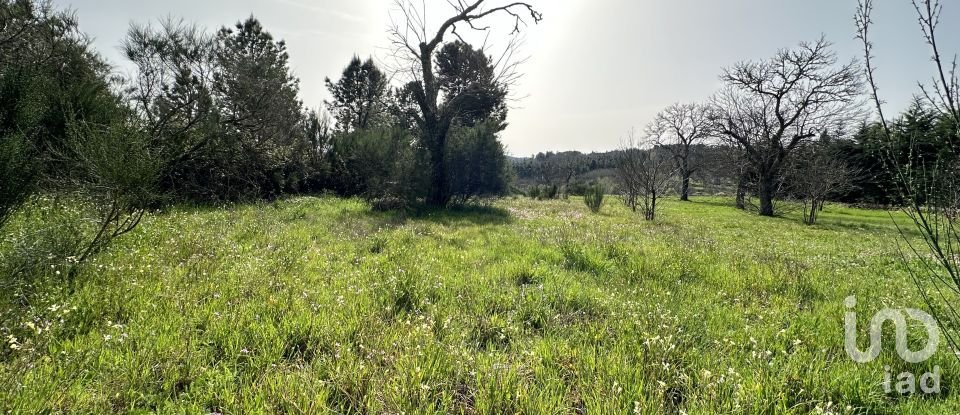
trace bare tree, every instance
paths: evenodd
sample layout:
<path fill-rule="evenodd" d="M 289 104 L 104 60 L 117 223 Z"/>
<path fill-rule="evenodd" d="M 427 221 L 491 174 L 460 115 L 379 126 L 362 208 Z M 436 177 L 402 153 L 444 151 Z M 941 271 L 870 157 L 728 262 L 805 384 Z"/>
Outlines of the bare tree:
<path fill-rule="evenodd" d="M 742 148 L 735 143 L 727 142 L 714 147 L 714 158 L 705 161 L 703 168 L 706 174 L 723 180 L 733 185 L 735 197 L 735 204 L 738 209 L 745 210 L 747 206 L 747 195 L 752 192 L 755 187 L 751 166 Z"/>
<path fill-rule="evenodd" d="M 689 188 L 691 176 L 699 167 L 691 152 L 694 146 L 705 142 L 712 135 L 711 127 L 710 110 L 708 106 L 694 103 L 690 104 L 681 104 L 677 103 L 666 108 L 657 115 L 654 120 L 647 128 L 647 135 L 653 139 L 657 145 L 671 153 L 681 182 L 680 187 L 680 200 L 689 201 Z"/>
<path fill-rule="evenodd" d="M 960 298 L 960 196 L 959 169 L 955 145 L 948 147 L 952 153 L 933 161 L 927 160 L 900 163 L 900 157 L 891 150 L 886 158 L 895 175 L 901 195 L 906 204 L 904 211 L 911 220 L 923 239 L 923 245 L 917 247 L 901 228 L 903 241 L 916 258 L 904 259 L 919 290 L 932 314 L 936 317 L 945 336 L 954 350 L 960 350 L 960 311 L 955 307 Z M 943 120 L 952 123 L 955 141 L 960 134 L 960 84 L 956 57 L 949 63 L 944 59 L 936 38 L 943 5 L 937 0 L 912 0 L 923 37 L 930 49 L 936 72 L 931 83 L 918 85 L 928 107 L 936 111 Z M 883 113 L 883 101 L 879 96 L 879 88 L 875 78 L 876 68 L 873 63 L 873 45 L 870 40 L 871 17 L 873 0 L 861 0 L 855 20 L 859 39 L 862 43 L 867 77 L 873 102 L 886 140 L 892 144 L 898 140 Z M 913 266 L 917 260 L 921 265 Z"/>
<path fill-rule="evenodd" d="M 758 181 L 759 213 L 766 216 L 774 215 L 774 199 L 779 189 L 782 170 L 792 151 L 803 143 L 814 139 L 827 130 L 838 129 L 856 119 L 861 89 L 859 67 L 855 60 L 838 67 L 835 53 L 830 50 L 832 44 L 822 38 L 814 42 L 803 42 L 797 48 L 780 50 L 774 57 L 762 62 L 743 62 L 725 70 L 721 79 L 727 86 L 713 98 L 713 118 L 715 127 L 722 136 L 742 147 Z"/>
<path fill-rule="evenodd" d="M 462 42 L 467 43 L 457 30 L 464 28 L 479 31 L 489 31 L 491 27 L 482 25 L 487 18 L 496 15 L 510 15 L 514 21 L 513 33 L 519 33 L 529 20 L 535 23 L 541 22 L 542 16 L 531 4 L 524 2 L 512 2 L 489 7 L 486 0 L 447 0 L 455 15 L 444 20 L 435 32 L 429 30 L 425 6 L 419 7 L 410 0 L 396 0 L 395 5 L 401 15 L 399 21 L 395 20 L 389 32 L 394 49 L 393 56 L 413 80 L 406 86 L 420 112 L 414 115 L 422 136 L 422 143 L 428 151 L 432 168 L 429 193 L 426 201 L 433 206 L 445 206 L 450 200 L 447 172 L 444 157 L 447 145 L 447 136 L 452 124 L 477 101 L 484 88 L 457 88 L 453 90 L 442 91 L 441 80 L 434 68 L 434 58 L 449 33 Z M 517 43 L 512 39 L 494 66 L 499 69 L 494 82 L 496 88 L 505 88 L 517 80 L 517 61 L 512 59 Z"/>
<path fill-rule="evenodd" d="M 792 166 L 789 180 L 792 193 L 802 200 L 804 223 L 811 225 L 816 223 L 818 216 L 828 199 L 845 190 L 850 188 L 858 172 L 841 159 L 830 147 L 821 143 L 811 143 L 797 150 L 798 156 Z"/>
<path fill-rule="evenodd" d="M 645 220 L 655 220 L 658 200 L 667 188 L 675 172 L 672 167 L 672 158 L 670 153 L 661 147 L 657 147 L 654 140 L 638 140 L 634 131 L 630 131 L 618 153 L 616 175 L 622 196 L 627 206 L 636 213 L 638 206 L 642 209 Z"/>

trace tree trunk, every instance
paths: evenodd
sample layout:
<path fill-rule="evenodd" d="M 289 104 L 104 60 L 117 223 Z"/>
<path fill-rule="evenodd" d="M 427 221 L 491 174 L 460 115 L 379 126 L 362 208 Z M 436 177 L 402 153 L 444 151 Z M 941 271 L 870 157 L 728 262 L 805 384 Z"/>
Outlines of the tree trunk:
<path fill-rule="evenodd" d="M 683 159 L 681 163 L 681 173 L 682 179 L 680 197 L 680 201 L 689 201 L 689 189 L 691 172 L 690 172 L 687 160 Z"/>
<path fill-rule="evenodd" d="M 645 219 L 650 221 L 654 220 L 655 216 L 657 199 L 657 193 L 655 189 L 651 193 L 651 201 L 649 210 L 645 214 Z"/>
<path fill-rule="evenodd" d="M 657 196 L 656 191 L 654 191 L 652 199 L 650 215 L 650 220 L 654 220 L 655 218 L 656 212 Z"/>
<path fill-rule="evenodd" d="M 818 217 L 820 211 L 822 211 L 823 205 L 823 201 L 816 198 L 813 198 L 811 202 L 811 211 L 810 211 L 807 223 L 810 225 L 816 224 Z"/>
<path fill-rule="evenodd" d="M 435 126 L 429 129 L 427 142 L 431 143 L 430 151 L 431 173 L 431 182 L 430 187 L 426 201 L 428 205 L 435 207 L 445 207 L 449 202 L 450 198 L 448 189 L 445 154 L 446 132 Z"/>
<path fill-rule="evenodd" d="M 774 173 L 770 171 L 760 173 L 758 195 L 760 202 L 759 214 L 762 216 L 774 216 L 774 207 L 773 203 L 776 191 L 776 181 Z"/>
<path fill-rule="evenodd" d="M 423 95 L 417 98 L 423 114 L 423 131 L 425 142 L 428 146 L 431 168 L 430 188 L 428 192 L 426 201 L 428 205 L 436 207 L 446 207 L 450 199 L 445 159 L 446 141 L 449 125 L 446 125 L 437 105 L 439 89 L 432 67 L 433 54 L 435 45 L 424 43 L 420 43 L 420 56 L 423 78 L 422 83 Z"/>
<path fill-rule="evenodd" d="M 745 210 L 746 208 L 745 200 L 746 198 L 746 174 L 741 174 L 738 180 L 736 192 L 736 206 L 738 209 Z"/>

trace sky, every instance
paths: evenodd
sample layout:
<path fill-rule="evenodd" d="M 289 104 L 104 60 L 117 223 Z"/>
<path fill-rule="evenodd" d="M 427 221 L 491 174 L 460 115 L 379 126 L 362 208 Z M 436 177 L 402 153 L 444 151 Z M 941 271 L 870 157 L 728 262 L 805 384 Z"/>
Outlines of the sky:
<path fill-rule="evenodd" d="M 543 151 L 604 151 L 617 148 L 630 128 L 642 129 L 661 109 L 673 103 L 705 100 L 722 85 L 718 79 L 722 69 L 740 61 L 766 59 L 780 49 L 826 36 L 843 62 L 861 57 L 861 46 L 855 36 L 854 16 L 857 0 L 529 0 L 544 16 L 542 23 L 524 28 L 519 56 L 527 58 L 520 67 L 523 76 L 513 88 L 509 125 L 501 137 L 510 155 L 526 156 Z M 94 39 L 94 46 L 122 73 L 129 68 L 118 48 L 131 23 L 150 23 L 166 17 L 180 18 L 213 30 L 254 14 L 274 36 L 287 41 L 292 69 L 301 80 L 301 98 L 308 107 L 319 108 L 328 97 L 323 79 L 338 77 L 352 56 L 370 57 L 390 64 L 387 30 L 396 9 L 391 0 L 53 0 L 58 6 L 75 10 L 82 30 Z M 905 109 L 918 89 L 917 82 L 929 80 L 934 70 L 909 0 L 877 0 L 873 30 L 878 80 L 888 115 Z M 941 50 L 951 55 L 960 51 L 960 1 L 946 0 L 939 35 Z M 435 28 L 453 13 L 445 0 L 426 0 L 428 26 Z M 493 53 L 505 43 L 513 26 L 509 20 L 496 19 L 489 37 Z M 505 0 L 486 0 L 491 5 L 503 4 Z M 475 36 L 468 41 L 483 40 Z"/>

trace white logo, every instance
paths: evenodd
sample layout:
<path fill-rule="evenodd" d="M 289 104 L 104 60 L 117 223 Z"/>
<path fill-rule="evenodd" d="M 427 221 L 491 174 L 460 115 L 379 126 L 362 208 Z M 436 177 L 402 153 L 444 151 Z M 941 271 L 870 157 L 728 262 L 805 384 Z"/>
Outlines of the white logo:
<path fill-rule="evenodd" d="M 870 345 L 867 351 L 860 350 L 857 344 L 857 314 L 853 310 L 857 302 L 855 295 L 846 298 L 845 305 L 848 310 L 845 314 L 845 351 L 852 360 L 859 363 L 867 363 L 876 359 L 880 354 L 882 343 L 882 329 L 885 322 L 890 321 L 894 324 L 896 335 L 896 350 L 903 360 L 910 363 L 921 363 L 933 356 L 939 345 L 940 333 L 936 320 L 929 314 L 923 311 L 909 308 L 903 310 L 886 308 L 875 314 L 871 320 L 869 331 L 870 337 Z M 914 320 L 922 323 L 928 334 L 927 344 L 922 350 L 914 351 L 909 349 L 907 336 L 908 324 L 904 314 Z M 920 389 L 925 393 L 938 393 L 940 389 L 940 369 L 937 365 L 932 373 L 925 373 L 920 378 Z M 902 372 L 897 377 L 896 392 L 901 393 L 914 393 L 916 389 L 916 376 L 908 372 Z M 888 393 L 892 392 L 890 367 L 885 367 L 884 390 Z"/>
<path fill-rule="evenodd" d="M 845 313 L 845 348 L 848 355 L 855 361 L 859 363 L 867 363 L 876 359 L 880 355 L 882 327 L 886 321 L 892 321 L 896 330 L 896 348 L 898 353 L 903 360 L 910 363 L 919 363 L 931 358 L 939 346 L 940 334 L 935 318 L 923 311 L 914 309 L 899 310 L 886 308 L 875 314 L 871 321 L 870 330 L 870 346 L 867 352 L 860 351 L 857 345 L 857 316 L 855 312 L 849 311 Z M 927 346 L 919 351 L 912 351 L 908 349 L 907 332 L 908 326 L 904 316 L 904 312 L 911 318 L 920 322 L 924 325 L 928 334 Z M 856 296 L 851 296 L 845 299 L 845 304 L 848 309 L 853 309 L 856 305 Z"/>

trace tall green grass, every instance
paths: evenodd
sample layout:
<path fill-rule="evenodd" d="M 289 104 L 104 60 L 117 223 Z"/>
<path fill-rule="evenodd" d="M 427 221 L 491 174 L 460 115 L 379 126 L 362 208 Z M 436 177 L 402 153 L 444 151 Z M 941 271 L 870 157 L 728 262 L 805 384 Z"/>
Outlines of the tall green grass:
<path fill-rule="evenodd" d="M 330 198 L 297 198 L 274 203 L 214 208 L 181 208 L 147 216 L 141 226 L 81 267 L 75 292 L 45 288 L 28 303 L 6 310 L 0 323 L 0 410 L 16 413 L 683 413 L 871 413 L 958 413 L 960 401 L 954 393 L 960 367 L 943 346 L 932 360 L 914 365 L 901 362 L 889 340 L 878 361 L 859 366 L 843 350 L 843 298 L 856 294 L 862 323 L 882 307 L 917 307 L 922 304 L 903 268 L 894 242 L 897 235 L 889 213 L 828 207 L 817 226 L 803 226 L 799 217 L 763 218 L 737 210 L 719 198 L 682 203 L 665 201 L 657 222 L 647 222 L 617 204 L 608 204 L 601 215 L 590 214 L 582 200 L 503 199 L 492 207 L 416 214 L 376 213 L 361 201 Z M 884 368 L 919 373 L 941 366 L 945 391 L 937 396 L 889 396 L 882 392 Z M 33 218 L 17 218 L 20 228 Z"/>

